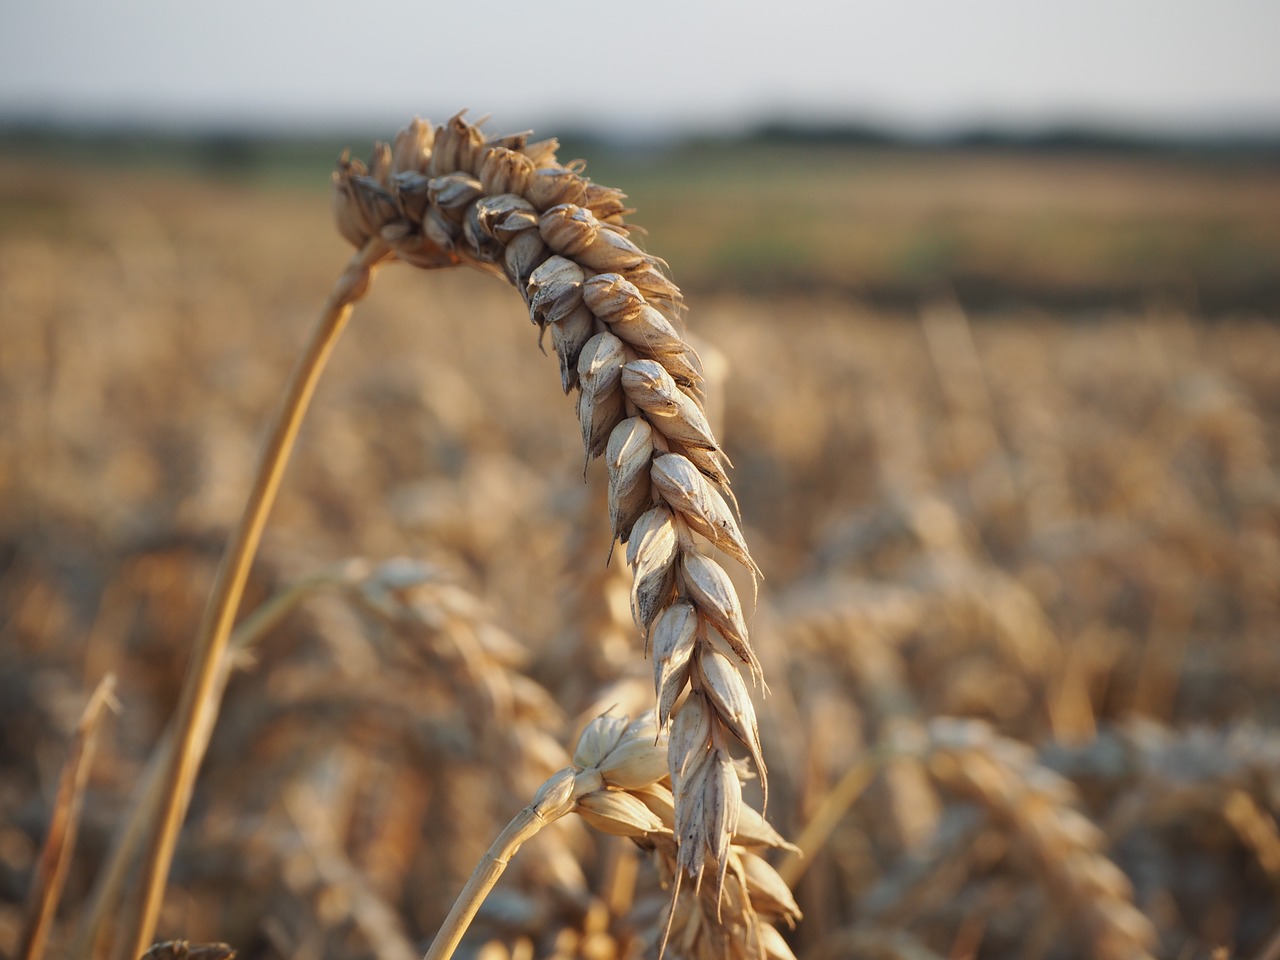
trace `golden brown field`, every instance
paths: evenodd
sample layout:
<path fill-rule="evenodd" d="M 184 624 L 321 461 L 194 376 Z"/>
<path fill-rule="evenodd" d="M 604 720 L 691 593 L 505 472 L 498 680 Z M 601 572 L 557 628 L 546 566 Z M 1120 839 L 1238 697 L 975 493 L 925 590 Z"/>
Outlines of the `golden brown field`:
<path fill-rule="evenodd" d="M 709 410 L 730 459 L 745 534 L 765 578 L 750 623 L 772 694 L 756 700 L 770 776 L 769 820 L 806 856 L 771 855 L 805 917 L 786 937 L 797 958 L 1277 958 L 1280 945 L 1280 171 L 1272 166 L 1040 156 L 845 154 L 829 150 L 793 176 L 787 156 L 691 157 L 672 167 L 617 164 L 587 171 L 630 192 L 651 251 L 669 260 L 710 375 Z M 488 843 L 565 758 L 584 722 L 610 707 L 635 714 L 653 705 L 652 673 L 627 607 L 627 569 L 610 551 L 602 464 L 583 470 L 575 411 L 516 294 L 492 276 L 385 268 L 341 341 L 305 426 L 252 578 L 246 611 L 278 610 L 279 619 L 249 629 L 183 832 L 160 925 L 161 937 L 230 942 L 244 958 L 419 957 Z M 247 493 L 261 435 L 310 323 L 350 251 L 332 226 L 324 182 L 283 183 L 14 160 L 0 162 L 0 955 L 17 956 L 33 876 L 76 725 L 96 683 L 114 672 L 118 707 L 102 721 L 74 860 L 47 956 L 70 956 L 113 839 L 180 690 L 186 657 L 225 539 Z M 526 845 L 488 901 L 458 956 L 605 960 L 650 956 L 665 895 L 637 846 L 571 820 Z"/>

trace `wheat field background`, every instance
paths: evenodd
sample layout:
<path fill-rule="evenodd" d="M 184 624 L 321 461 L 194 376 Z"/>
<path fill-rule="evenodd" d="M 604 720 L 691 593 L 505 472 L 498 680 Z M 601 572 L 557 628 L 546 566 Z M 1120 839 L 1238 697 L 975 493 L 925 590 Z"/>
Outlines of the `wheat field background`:
<path fill-rule="evenodd" d="M 688 325 L 711 371 L 709 403 L 763 582 L 750 624 L 772 693 L 757 703 L 771 778 L 769 819 L 807 855 L 774 859 L 806 917 L 787 938 L 797 957 L 1280 957 L 1280 169 L 1269 160 L 979 151 L 936 152 L 702 145 L 669 154 L 586 156 L 592 178 L 624 189 L 689 302 Z M 586 719 L 613 705 L 635 712 L 652 703 L 648 664 L 626 608 L 627 571 L 610 553 L 601 464 L 584 474 L 573 408 L 511 289 L 480 273 L 414 271 L 386 268 L 345 334 L 303 433 L 250 585 L 249 611 L 312 577 L 296 604 L 244 651 L 197 787 L 160 924 L 163 936 L 232 943 L 244 958 L 417 957 L 485 847 L 551 770 Z M 64 955 L 148 756 L 172 709 L 223 541 L 243 502 L 262 432 L 311 320 L 349 252 L 331 223 L 324 170 L 267 163 L 227 172 L 157 160 L 112 164 L 17 153 L 0 162 L 0 955 L 16 955 L 26 898 L 72 733 L 94 684 L 114 671 L 119 711 L 105 722 L 51 956 Z M 663 895 L 629 843 L 571 826 L 528 845 L 483 910 L 462 952 L 481 957 L 645 957 Z"/>

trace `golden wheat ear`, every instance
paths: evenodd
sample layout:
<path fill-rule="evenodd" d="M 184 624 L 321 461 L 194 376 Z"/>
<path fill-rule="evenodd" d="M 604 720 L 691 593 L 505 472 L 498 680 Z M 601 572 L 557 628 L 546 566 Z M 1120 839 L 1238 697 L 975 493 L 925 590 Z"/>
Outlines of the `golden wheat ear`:
<path fill-rule="evenodd" d="M 739 801 L 732 752 L 747 751 L 757 769 L 767 803 L 766 769 L 747 677 L 762 683 L 761 667 L 749 641 L 746 617 L 729 573 L 709 554 L 716 551 L 743 565 L 756 583 L 760 575 L 735 516 L 723 453 L 704 411 L 702 360 L 683 335 L 682 296 L 659 260 L 634 243 L 624 193 L 588 180 L 580 163 L 560 165 L 554 140 L 529 144 L 527 134 L 488 139 L 460 114 L 436 129 L 417 119 L 388 144 L 377 145 L 367 165 L 343 156 L 334 177 L 334 208 L 338 229 L 357 248 L 384 242 L 397 259 L 428 270 L 465 263 L 505 277 L 522 296 L 542 342 L 549 332 L 564 392 L 578 391 L 577 412 L 587 461 L 604 455 L 609 473 L 608 507 L 614 542 L 624 544 L 633 575 L 632 616 L 655 653 L 655 685 L 660 721 L 674 723 L 669 766 L 674 791 L 682 867 L 695 879 L 701 878 L 704 848 L 723 866 L 726 828 Z"/>

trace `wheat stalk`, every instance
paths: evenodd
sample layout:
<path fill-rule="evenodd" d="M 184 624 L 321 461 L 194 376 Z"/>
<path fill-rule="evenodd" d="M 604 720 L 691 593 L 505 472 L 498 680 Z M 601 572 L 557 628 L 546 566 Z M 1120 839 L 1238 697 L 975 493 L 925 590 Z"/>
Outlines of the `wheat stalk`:
<path fill-rule="evenodd" d="M 100 956 L 105 947 L 104 939 L 111 924 L 111 913 L 118 908 L 124 885 L 149 825 L 154 825 L 165 799 L 163 776 L 173 762 L 174 738 L 172 726 L 157 746 L 135 790 L 136 799 L 125 822 L 120 825 L 84 910 L 72 951 L 77 956 Z M 219 662 L 213 685 L 195 729 L 187 741 L 188 747 L 203 755 L 212 734 L 218 706 L 235 665 L 236 658 L 278 625 L 283 618 L 316 591 L 357 581 L 368 573 L 361 561 L 348 561 L 291 583 L 262 604 L 239 624 Z"/>
<path fill-rule="evenodd" d="M 115 709 L 115 674 L 107 674 L 98 684 L 85 707 L 75 732 L 59 783 L 54 809 L 30 890 L 19 956 L 24 960 L 40 960 L 44 953 L 53 919 L 61 897 L 74 851 L 83 805 L 102 720 L 108 707 Z"/>
<path fill-rule="evenodd" d="M 216 713 L 231 631 L 252 561 L 300 425 L 323 367 L 357 300 L 364 296 L 376 266 L 393 257 L 426 269 L 468 263 L 506 276 L 524 295 L 533 322 L 551 333 L 565 391 L 579 389 L 578 415 L 588 459 L 608 453 L 610 522 L 634 572 L 632 615 L 653 646 L 660 727 L 674 721 L 669 760 L 679 840 L 676 896 L 686 873 L 699 889 L 708 858 L 716 870 L 715 899 L 723 896 L 732 827 L 742 794 L 729 744 L 745 744 L 765 785 L 766 773 L 751 699 L 739 665 L 761 679 L 736 591 L 723 567 L 702 552 L 709 544 L 759 574 L 728 504 L 727 464 L 703 412 L 699 358 L 677 330 L 682 299 L 655 259 L 629 240 L 622 193 L 589 182 L 578 163 L 564 168 L 555 162 L 555 140 L 530 144 L 526 135 L 488 140 L 460 115 L 438 129 L 416 120 L 389 145 L 379 145 L 369 166 L 343 159 L 335 176 L 334 202 L 339 231 L 359 249 L 327 302 L 270 431 L 241 520 L 233 532 L 200 628 L 172 728 L 172 749 L 162 754 L 158 813 L 148 838 L 131 930 L 132 955 L 139 955 L 152 938 L 173 853 L 207 737 L 200 733 Z"/>
<path fill-rule="evenodd" d="M 730 744 L 744 745 L 759 772 L 767 804 L 767 778 L 752 700 L 740 667 L 760 682 L 761 667 L 750 645 L 742 605 L 726 570 L 703 552 L 711 545 L 759 575 L 730 506 L 726 461 L 703 410 L 701 362 L 680 332 L 681 295 L 658 261 L 630 240 L 623 193 L 587 180 L 580 164 L 558 165 L 555 140 L 529 143 L 526 135 L 489 139 L 460 115 L 436 129 L 417 119 L 389 144 L 376 147 L 369 165 L 343 158 L 335 175 L 335 212 L 340 233 L 356 246 L 385 242 L 400 260 L 427 269 L 466 263 L 504 276 L 520 291 L 541 334 L 550 333 L 565 393 L 578 389 L 578 417 L 587 459 L 605 455 L 609 474 L 609 512 L 612 531 L 633 571 L 632 615 L 652 648 L 659 726 L 672 722 L 669 760 L 677 813 L 680 874 L 702 880 L 707 852 L 715 865 L 717 898 L 726 877 L 730 813 L 740 801 Z"/>

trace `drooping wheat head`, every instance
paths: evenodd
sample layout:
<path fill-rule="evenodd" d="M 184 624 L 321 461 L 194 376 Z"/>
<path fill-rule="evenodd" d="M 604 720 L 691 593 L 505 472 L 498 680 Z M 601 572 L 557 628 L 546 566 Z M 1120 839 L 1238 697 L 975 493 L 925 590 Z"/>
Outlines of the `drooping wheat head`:
<path fill-rule="evenodd" d="M 652 651 L 659 727 L 672 723 L 668 752 L 678 846 L 676 884 L 687 874 L 699 886 L 708 862 L 714 866 L 716 900 L 725 894 L 733 824 L 741 805 L 741 787 L 731 745 L 746 747 L 767 794 L 766 772 L 751 696 L 741 670 L 761 682 L 760 664 L 750 645 L 742 604 L 726 570 L 706 553 L 712 546 L 760 576 L 735 518 L 724 456 L 703 411 L 701 360 L 681 334 L 681 296 L 657 258 L 641 250 L 630 238 L 624 194 L 589 181 L 580 163 L 558 164 L 554 139 L 530 143 L 526 134 L 488 139 L 460 114 L 436 129 L 417 119 L 388 145 L 378 145 L 368 165 L 343 158 L 334 177 L 337 228 L 355 246 L 386 245 L 397 259 L 428 269 L 466 263 L 506 277 L 521 294 L 541 335 L 550 334 L 565 392 L 578 391 L 578 416 L 587 460 L 604 455 L 608 466 L 610 527 L 633 571 L 632 614 Z"/>

